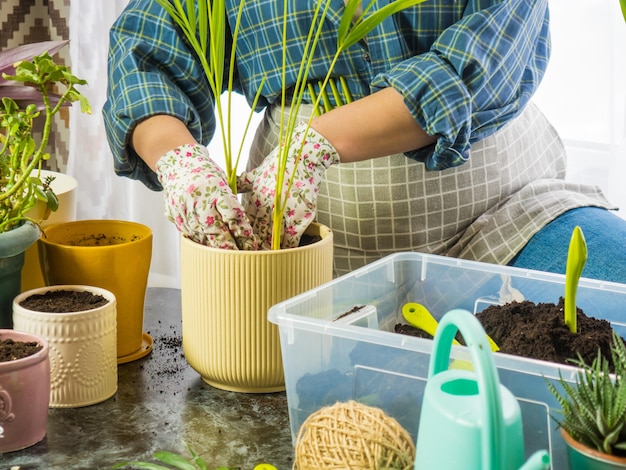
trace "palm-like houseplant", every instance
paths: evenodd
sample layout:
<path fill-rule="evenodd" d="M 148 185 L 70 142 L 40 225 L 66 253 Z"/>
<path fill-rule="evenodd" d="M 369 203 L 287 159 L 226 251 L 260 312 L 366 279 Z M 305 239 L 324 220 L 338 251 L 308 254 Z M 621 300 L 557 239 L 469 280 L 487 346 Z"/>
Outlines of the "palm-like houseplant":
<path fill-rule="evenodd" d="M 283 142 L 277 161 L 272 222 L 272 250 L 247 251 L 206 247 L 183 236 L 181 240 L 181 291 L 183 326 L 183 346 L 186 359 L 207 383 L 222 389 L 249 392 L 267 392 L 284 390 L 284 375 L 277 327 L 267 320 L 267 312 L 272 305 L 331 280 L 333 259 L 332 234 L 328 228 L 311 223 L 312 235 L 322 235 L 322 240 L 316 243 L 291 249 L 279 249 L 286 203 L 293 181 L 288 180 L 286 167 L 294 168 L 300 161 L 299 152 L 290 155 L 290 141 L 298 124 L 298 114 L 307 90 L 308 75 L 331 0 L 318 0 L 311 5 L 313 14 L 300 63 L 296 65 L 297 78 L 289 96 L 285 85 L 280 99 L 281 117 L 279 142 Z M 225 0 L 156 0 L 168 13 L 200 61 L 215 101 L 218 126 L 222 136 L 226 178 L 233 191 L 237 191 L 237 167 L 241 152 L 241 144 L 233 145 L 230 132 L 233 115 L 231 108 L 240 20 L 246 1 L 239 2 L 235 23 L 229 26 L 233 37 L 227 40 Z M 333 68 L 341 53 L 356 43 L 391 14 L 426 0 L 395 0 L 374 12 L 374 1 L 364 6 L 363 14 L 355 20 L 354 15 L 362 0 L 348 0 L 346 4 L 337 37 L 337 48 L 312 109 L 318 109 L 325 95 L 326 84 L 332 82 Z M 290 9 L 295 0 L 278 0 L 277 5 L 278 12 L 282 2 L 282 76 L 284 85 L 287 68 L 287 32 Z M 261 85 L 252 104 L 253 110 L 263 90 Z"/>
<path fill-rule="evenodd" d="M 237 179 L 236 170 L 240 159 L 243 142 L 251 120 L 253 111 L 263 90 L 264 78 L 255 97 L 244 131 L 244 136 L 238 146 L 234 146 L 231 137 L 231 102 L 236 65 L 239 21 L 247 0 L 239 2 L 236 23 L 233 27 L 231 53 L 227 58 L 226 19 L 226 1 L 157 0 L 160 5 L 166 9 L 200 60 L 212 93 L 215 98 L 217 118 L 222 139 L 227 180 L 233 191 L 237 193 Z M 421 3 L 427 0 L 394 0 L 374 12 L 375 1 L 370 1 L 355 20 L 355 15 L 363 0 L 347 0 L 337 33 L 337 46 L 324 79 L 320 84 L 320 93 L 313 96 L 313 110 L 319 110 L 321 104 L 328 104 L 326 88 L 333 90 L 336 103 L 343 104 L 342 99 L 336 90 L 333 74 L 334 68 L 341 54 L 361 40 L 388 17 L 408 7 Z M 328 0 L 318 0 L 313 7 L 314 12 L 298 68 L 296 81 L 287 97 L 286 84 L 282 87 L 280 105 L 282 110 L 279 131 L 279 142 L 290 143 L 293 137 L 304 96 L 310 89 L 308 79 L 318 42 L 323 31 L 324 21 L 332 2 Z M 300 151 L 290 155 L 290 145 L 281 145 L 279 151 L 273 207 L 271 249 L 281 249 L 282 220 L 286 210 L 286 204 L 294 179 L 285 179 L 290 158 L 295 158 L 295 166 L 300 162 Z M 281 74 L 284 85 L 287 71 L 287 33 L 289 14 L 289 0 L 283 0 L 282 35 L 282 61 Z M 312 113 L 307 122 L 307 131 L 315 114 Z M 349 90 L 344 87 L 344 95 L 349 99 Z M 288 98 L 290 103 L 286 119 L 285 114 Z M 228 62 L 228 75 L 223 69 Z M 225 98 L 221 95 L 225 89 Z M 291 178 L 296 174 L 292 171 Z"/>
<path fill-rule="evenodd" d="M 10 326 L 10 306 L 12 298 L 20 292 L 20 273 L 23 263 L 24 251 L 39 238 L 38 221 L 31 219 L 28 214 L 39 201 L 52 210 L 56 209 L 58 201 L 50 186 L 50 181 L 40 177 L 43 162 L 50 157 L 46 150 L 53 118 L 62 107 L 79 100 L 82 112 L 90 112 L 88 101 L 75 87 L 87 83 L 73 75 L 67 67 L 56 63 L 50 56 L 66 45 L 68 41 L 48 41 L 0 51 L 0 71 L 3 75 L 0 84 L 0 233 L 3 237 L 0 252 L 0 264 L 5 270 L 5 274 L 0 273 L 0 323 L 4 326 Z M 41 116 L 44 120 L 41 138 L 37 138 L 34 131 L 35 120 Z"/>
<path fill-rule="evenodd" d="M 559 381 L 562 391 L 548 381 L 548 388 L 556 398 L 561 408 L 561 417 L 553 417 L 561 429 L 570 449 L 570 468 L 582 468 L 584 454 L 591 456 L 592 461 L 610 462 L 616 466 L 601 466 L 596 468 L 626 468 L 626 347 L 623 340 L 614 331 L 611 352 L 615 372 L 611 373 L 608 359 L 599 352 L 591 365 L 579 359 L 573 362 L 579 368 L 574 385 L 561 377 Z M 573 443 L 580 444 L 581 450 L 573 450 Z M 584 468 L 595 468 L 586 465 Z"/>

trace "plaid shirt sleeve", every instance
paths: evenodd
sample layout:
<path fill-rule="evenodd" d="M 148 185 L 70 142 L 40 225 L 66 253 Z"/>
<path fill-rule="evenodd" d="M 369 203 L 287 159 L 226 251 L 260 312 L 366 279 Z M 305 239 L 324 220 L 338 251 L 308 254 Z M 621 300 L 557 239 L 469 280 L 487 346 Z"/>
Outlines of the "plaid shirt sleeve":
<path fill-rule="evenodd" d="M 441 32 L 428 51 L 400 62 L 378 76 L 372 84 L 376 87 L 392 86 L 402 94 L 415 119 L 428 134 L 439 136 L 434 147 L 411 152 L 408 156 L 424 162 L 428 170 L 440 170 L 462 164 L 469 158 L 470 145 L 493 133 L 522 111 L 539 84 L 547 66 L 550 50 L 547 0 L 510 0 L 506 1 L 469 1 L 461 19 Z"/>
<path fill-rule="evenodd" d="M 439 137 L 435 146 L 408 153 L 409 157 L 423 161 L 428 169 L 438 170 L 458 165 L 467 160 L 471 144 L 494 132 L 520 113 L 540 82 L 548 62 L 549 48 L 547 0 L 429 0 L 386 20 L 361 43 L 344 52 L 335 68 L 336 74 L 346 78 L 353 96 L 358 99 L 377 89 L 390 86 L 399 91 L 416 120 L 425 131 Z M 152 189 L 160 189 L 160 185 L 152 172 L 134 152 L 129 144 L 131 133 L 137 123 L 153 114 L 169 114 L 182 119 L 199 142 L 208 144 L 215 131 L 214 101 L 199 63 L 155 0 L 132 0 L 111 29 L 110 37 L 108 98 L 102 111 L 117 174 L 141 180 Z M 243 13 L 237 48 L 237 88 L 251 102 L 263 76 L 267 77 L 260 102 L 260 108 L 277 100 L 282 86 L 280 68 L 282 54 L 280 1 L 272 0 L 248 0 Z M 294 83 L 315 0 L 293 0 L 289 20 L 287 88 Z M 332 0 L 325 27 L 309 77 L 313 81 L 323 78 L 336 48 L 335 32 L 340 20 L 343 2 Z M 231 22 L 236 15 L 239 0 L 226 0 Z M 375 10 L 390 0 L 375 0 Z"/>
<path fill-rule="evenodd" d="M 117 174 L 139 180 L 152 190 L 162 189 L 156 175 L 136 154 L 130 144 L 130 136 L 135 126 L 145 118 L 158 114 L 172 115 L 184 121 L 197 142 L 208 142 L 215 131 L 214 101 L 200 63 L 170 22 L 166 12 L 153 0 L 131 0 L 129 5 L 110 30 L 110 46 L 108 62 L 108 79 L 107 100 L 103 108 L 103 114 L 107 136 L 114 158 L 114 167 Z"/>

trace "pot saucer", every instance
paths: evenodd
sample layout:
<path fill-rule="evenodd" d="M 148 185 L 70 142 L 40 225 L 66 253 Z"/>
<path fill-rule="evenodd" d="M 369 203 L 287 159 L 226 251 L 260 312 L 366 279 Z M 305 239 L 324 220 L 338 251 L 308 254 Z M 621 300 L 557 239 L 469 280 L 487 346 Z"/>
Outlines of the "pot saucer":
<path fill-rule="evenodd" d="M 149 354 L 152 350 L 153 346 L 153 339 L 148 333 L 144 332 L 142 334 L 142 344 L 139 350 L 128 355 L 117 357 L 117 364 L 123 364 L 134 361 L 138 359 L 142 358 Z"/>

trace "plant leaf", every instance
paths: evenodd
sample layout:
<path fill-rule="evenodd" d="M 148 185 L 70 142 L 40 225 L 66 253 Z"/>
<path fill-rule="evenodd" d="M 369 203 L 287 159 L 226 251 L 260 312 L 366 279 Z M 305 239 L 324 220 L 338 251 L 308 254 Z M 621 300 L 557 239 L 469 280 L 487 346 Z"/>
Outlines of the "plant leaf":
<path fill-rule="evenodd" d="M 365 18 L 365 15 L 361 16 L 354 26 L 344 37 L 338 36 L 338 43 L 342 49 L 348 48 L 357 43 L 381 23 L 388 17 L 404 9 L 417 5 L 427 0 L 397 0 L 391 2 Z"/>
<path fill-rule="evenodd" d="M 31 60 L 36 56 L 40 55 L 46 52 L 52 56 L 69 43 L 69 40 L 63 40 L 59 41 L 46 41 L 23 45 L 13 48 L 2 50 L 0 52 L 0 76 L 3 73 L 12 73 L 15 68 L 14 65 L 18 62 L 27 60 Z M 5 81 L 0 77 L 0 86 Z"/>
<path fill-rule="evenodd" d="M 162 462 L 172 466 L 180 470 L 197 470 L 195 466 L 191 463 L 184 457 L 179 454 L 167 451 L 159 451 L 154 453 L 154 457 L 158 460 Z"/>
<path fill-rule="evenodd" d="M 124 462 L 117 464 L 112 467 L 112 470 L 127 467 L 134 468 L 138 468 L 152 470 L 171 470 L 171 468 L 160 465 L 155 463 L 136 461 L 131 462 Z"/>
<path fill-rule="evenodd" d="M 344 12 L 342 16 L 338 30 L 338 42 L 341 43 L 347 34 L 356 12 L 362 0 L 348 0 L 345 5 Z"/>

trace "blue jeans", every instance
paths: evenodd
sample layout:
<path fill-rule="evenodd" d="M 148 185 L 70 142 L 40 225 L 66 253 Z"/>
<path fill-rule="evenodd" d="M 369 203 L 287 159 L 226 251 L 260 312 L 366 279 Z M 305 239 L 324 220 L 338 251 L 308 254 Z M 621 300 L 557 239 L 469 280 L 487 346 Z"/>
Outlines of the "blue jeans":
<path fill-rule="evenodd" d="M 605 209 L 593 207 L 584 207 L 567 211 L 536 233 L 514 259 L 510 261 L 509 265 L 523 268 L 564 274 L 565 270 L 569 243 L 574 227 L 578 225 L 582 230 L 587 246 L 588 254 L 587 261 L 582 273 L 582 277 L 626 284 L 626 221 L 618 216 Z"/>

